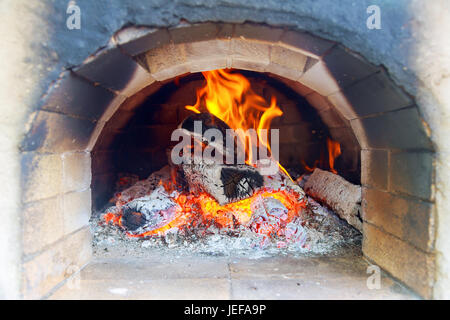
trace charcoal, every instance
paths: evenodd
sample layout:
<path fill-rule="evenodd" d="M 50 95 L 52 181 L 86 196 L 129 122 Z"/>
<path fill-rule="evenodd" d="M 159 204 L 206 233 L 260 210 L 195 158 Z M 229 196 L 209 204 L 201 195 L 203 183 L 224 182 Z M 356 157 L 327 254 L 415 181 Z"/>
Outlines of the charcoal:
<path fill-rule="evenodd" d="M 241 199 L 249 197 L 253 194 L 255 190 L 263 186 L 264 181 L 261 175 L 256 171 L 242 169 L 238 169 L 233 167 L 223 167 L 221 170 L 221 181 L 223 185 L 224 191 L 225 196 L 229 199 Z"/>
<path fill-rule="evenodd" d="M 170 223 L 175 217 L 175 213 L 177 204 L 173 202 L 162 186 L 159 186 L 148 195 L 133 200 L 129 202 L 122 207 L 123 212 L 122 219 L 122 226 L 126 228 L 129 231 L 135 231 L 139 229 L 142 231 L 150 231 L 161 227 L 166 224 Z"/>
<path fill-rule="evenodd" d="M 145 217 L 142 213 L 134 211 L 132 208 L 126 207 L 125 207 L 123 211 L 122 220 L 122 226 L 126 228 L 126 229 L 130 231 L 134 231 L 143 226 L 147 221 Z"/>

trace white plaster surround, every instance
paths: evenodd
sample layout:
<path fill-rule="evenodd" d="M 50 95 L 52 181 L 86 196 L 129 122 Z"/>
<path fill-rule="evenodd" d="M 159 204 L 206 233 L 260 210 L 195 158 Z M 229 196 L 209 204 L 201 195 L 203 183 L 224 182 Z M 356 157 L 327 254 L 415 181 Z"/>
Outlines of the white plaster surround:
<path fill-rule="evenodd" d="M 90 152 L 104 126 L 125 100 L 152 83 L 166 81 L 188 72 L 197 72 L 229 67 L 260 72 L 268 72 L 290 80 L 285 83 L 307 97 L 314 91 L 325 97 L 336 110 L 348 120 L 354 119 L 351 106 L 320 56 L 306 50 L 278 41 L 265 41 L 241 37 L 240 39 L 217 39 L 187 43 L 173 43 L 152 49 L 155 53 L 154 72 L 149 73 L 143 68 L 138 68 L 128 86 L 120 92 L 104 113 L 92 135 L 86 152 Z M 14 2 L 3 2 L 0 6 L 0 20 L 11 27 L 7 28 L 0 27 L 0 31 L 6 44 L 0 48 L 1 82 L 7 85 L 1 87 L 0 96 L 2 116 L 0 120 L 0 182 L 2 186 L 2 209 L 0 215 L 3 223 L 0 227 L 0 298 L 20 298 L 21 264 L 21 198 L 19 145 L 28 126 L 22 125 L 29 115 L 28 110 L 22 108 L 38 74 L 33 75 L 23 60 L 29 50 L 28 43 L 32 28 L 40 22 L 30 15 L 25 17 L 11 16 L 10 11 L 2 10 L 2 5 L 14 5 Z M 439 14 L 438 7 L 417 4 L 417 9 L 423 12 L 423 24 L 417 31 L 417 77 L 422 83 L 415 97 L 420 111 L 427 123 L 437 156 L 435 189 L 437 230 L 435 243 L 437 264 L 434 292 L 434 298 L 450 299 L 450 235 L 447 231 L 450 227 L 450 196 L 450 110 L 450 39 L 445 32 L 436 32 L 436 30 L 450 30 L 450 21 Z M 114 36 L 109 43 L 120 46 L 146 34 L 146 32 L 125 29 Z M 355 132 L 360 145 L 367 139 L 362 132 Z M 322 106 L 310 96 L 308 101 L 319 110 Z M 305 70 L 308 59 L 316 59 L 316 63 Z M 29 21 L 26 27 L 18 21 Z M 46 35 L 44 30 L 39 36 L 45 39 Z M 18 13 L 24 4 L 20 3 L 17 9 Z M 14 46 L 15 55 L 9 51 Z M 30 6 L 40 6 L 38 2 Z M 300 83 L 303 87 L 292 84 Z M 304 91 L 304 86 L 311 89 Z"/>

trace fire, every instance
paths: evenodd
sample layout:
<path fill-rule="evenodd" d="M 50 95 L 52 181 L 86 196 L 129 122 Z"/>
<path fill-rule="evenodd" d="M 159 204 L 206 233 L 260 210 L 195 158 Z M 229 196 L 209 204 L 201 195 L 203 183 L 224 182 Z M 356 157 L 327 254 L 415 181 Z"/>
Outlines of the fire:
<path fill-rule="evenodd" d="M 335 174 L 339 173 L 338 172 L 334 167 L 335 163 L 335 159 L 341 155 L 341 150 L 340 143 L 329 138 L 327 138 L 327 147 L 328 159 L 328 163 L 327 162 L 323 152 L 321 149 L 320 159 L 316 160 L 313 165 L 312 167 L 308 166 L 302 159 L 302 163 L 306 171 L 311 172 L 313 172 L 315 168 L 320 167 L 324 169 L 325 169 L 328 164 L 329 171 Z"/>
<path fill-rule="evenodd" d="M 276 98 L 272 97 L 269 106 L 264 98 L 255 93 L 252 89 L 248 80 L 242 75 L 238 73 L 233 73 L 223 69 L 203 72 L 206 81 L 206 85 L 197 91 L 197 100 L 195 105 L 191 106 L 186 106 L 186 109 L 199 113 L 203 111 L 207 111 L 225 122 L 233 130 L 243 129 L 238 132 L 238 136 L 242 145 L 247 147 L 250 143 L 255 145 L 259 142 L 270 151 L 270 145 L 267 138 L 262 135 L 262 129 L 270 129 L 272 119 L 282 115 L 283 113 L 277 105 Z M 252 148 L 245 148 L 247 164 L 254 164 L 257 159 L 257 155 L 252 154 Z M 252 137 L 247 133 L 247 129 L 254 129 L 258 136 L 258 141 L 253 141 Z"/>
<path fill-rule="evenodd" d="M 340 155 L 341 155 L 341 150 L 339 142 L 335 141 L 332 140 L 328 138 L 327 141 L 328 154 L 329 164 L 330 171 L 334 173 L 335 174 L 337 174 L 337 172 L 334 168 L 334 163 L 336 158 Z"/>
<path fill-rule="evenodd" d="M 213 225 L 231 229 L 238 225 L 249 225 L 252 230 L 266 236 L 277 234 L 306 207 L 306 201 L 294 189 L 284 188 L 284 183 L 279 190 L 265 187 L 257 191 L 250 197 L 236 202 L 220 205 L 213 197 L 206 193 L 195 194 L 187 191 L 178 192 L 176 181 L 176 171 L 172 168 L 170 179 L 160 180 L 159 184 L 176 204 L 175 217 L 168 223 L 158 228 L 141 233 L 126 233 L 131 237 L 146 237 L 156 235 L 163 235 L 169 230 L 176 227 L 189 229 L 201 225 Z M 256 154 L 252 154 L 252 149 L 249 145 L 263 145 L 268 151 L 270 156 L 270 143 L 262 130 L 269 130 L 273 119 L 283 114 L 277 103 L 276 98 L 272 97 L 270 103 L 253 91 L 248 80 L 240 74 L 221 69 L 212 71 L 203 72 L 206 82 L 205 86 L 197 90 L 197 100 L 194 106 L 186 106 L 187 109 L 197 113 L 208 112 L 222 120 L 232 129 L 237 131 L 241 145 L 245 147 L 245 160 L 247 164 L 254 165 L 258 159 Z M 280 218 L 268 214 L 270 222 L 263 219 L 252 221 L 253 206 L 257 203 L 262 203 L 268 198 L 281 203 L 287 211 L 282 214 Z M 107 213 L 104 217 L 105 222 L 122 226 L 122 212 L 117 214 Z M 278 163 L 282 176 L 292 179 L 284 168 Z M 115 205 L 120 208 L 125 204 L 119 196 Z M 247 133 L 252 128 L 257 135 L 257 140 Z"/>

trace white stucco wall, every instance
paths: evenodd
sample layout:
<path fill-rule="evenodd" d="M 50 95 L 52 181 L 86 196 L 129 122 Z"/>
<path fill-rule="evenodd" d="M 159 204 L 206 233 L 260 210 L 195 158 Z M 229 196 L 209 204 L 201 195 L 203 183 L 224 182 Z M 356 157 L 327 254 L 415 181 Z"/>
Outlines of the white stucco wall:
<path fill-rule="evenodd" d="M 46 30 L 41 28 L 38 33 L 35 25 L 45 25 L 39 16 L 33 15 L 34 8 L 43 5 L 38 2 L 6 0 L 0 2 L 0 37 L 2 41 L 0 48 L 0 183 L 0 201 L 1 205 L 0 220 L 0 299 L 11 299 L 20 298 L 20 267 L 21 257 L 20 196 L 21 192 L 20 183 L 20 167 L 19 146 L 26 129 L 24 123 L 28 113 L 30 94 L 38 81 L 39 73 L 33 70 L 40 68 L 27 63 L 27 58 L 34 50 L 30 48 L 31 38 L 45 38 Z"/>
<path fill-rule="evenodd" d="M 0 4 L 0 35 L 3 42 L 0 48 L 0 181 L 1 188 L 0 199 L 2 206 L 0 214 L 0 298 L 20 298 L 20 263 L 21 259 L 20 222 L 20 178 L 19 145 L 25 131 L 25 125 L 32 103 L 36 98 L 36 92 L 41 95 L 45 93 L 45 89 L 35 87 L 47 75 L 56 70 L 49 70 L 49 59 L 53 59 L 55 66 L 61 63 L 57 52 L 50 52 L 42 65 L 38 63 L 29 63 L 37 49 L 31 45 L 39 42 L 44 47 L 50 32 L 46 28 L 49 22 L 39 14 L 47 1 L 3 0 Z M 408 26 L 414 33 L 414 51 L 403 64 L 408 66 L 417 76 L 419 82 L 416 86 L 415 94 L 420 110 L 431 130 L 431 136 L 437 151 L 435 200 L 437 204 L 436 221 L 438 225 L 436 242 L 437 262 L 435 297 L 450 299 L 450 223 L 450 136 L 450 38 L 448 34 L 450 27 L 450 2 L 446 0 L 412 0 L 409 5 L 410 15 L 414 17 Z M 64 12 L 59 12 L 56 16 L 66 17 Z M 102 15 L 97 15 L 98 19 L 108 15 L 107 11 Z M 156 6 L 152 11 L 154 15 L 158 14 Z M 103 37 L 106 42 L 109 38 L 111 35 Z M 59 32 L 54 28 L 50 28 L 52 32 Z M 110 29 L 117 29 L 115 23 Z M 201 20 L 201 15 L 194 19 Z M 318 18 L 318 25 L 323 21 Z M 91 48 L 85 47 L 92 54 Z M 255 14 L 261 11 L 252 10 Z"/>
<path fill-rule="evenodd" d="M 450 38 L 448 33 L 450 29 L 450 2 L 446 0 L 436 1 L 413 1 L 409 10 L 415 13 L 416 20 L 413 28 L 416 42 L 414 56 L 414 60 L 410 62 L 416 70 L 420 82 L 417 86 L 416 99 L 420 109 L 431 130 L 431 137 L 436 147 L 436 186 L 435 195 L 437 211 L 436 216 L 436 258 L 437 265 L 435 291 L 435 298 L 450 299 L 450 157 Z"/>

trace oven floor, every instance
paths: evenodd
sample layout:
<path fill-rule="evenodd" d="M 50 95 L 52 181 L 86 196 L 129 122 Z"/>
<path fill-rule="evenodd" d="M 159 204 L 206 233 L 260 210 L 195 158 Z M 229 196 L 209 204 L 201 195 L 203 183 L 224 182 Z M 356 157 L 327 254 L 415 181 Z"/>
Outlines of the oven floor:
<path fill-rule="evenodd" d="M 418 297 L 382 273 L 380 289 L 369 290 L 366 283 L 369 276 L 367 269 L 368 264 L 360 255 L 346 254 L 337 256 L 307 257 L 277 256 L 255 259 L 240 257 L 223 257 L 199 255 L 169 255 L 155 252 L 152 258 L 122 257 L 97 257 L 74 278 L 68 281 L 51 295 L 49 299 L 417 299 Z"/>

